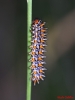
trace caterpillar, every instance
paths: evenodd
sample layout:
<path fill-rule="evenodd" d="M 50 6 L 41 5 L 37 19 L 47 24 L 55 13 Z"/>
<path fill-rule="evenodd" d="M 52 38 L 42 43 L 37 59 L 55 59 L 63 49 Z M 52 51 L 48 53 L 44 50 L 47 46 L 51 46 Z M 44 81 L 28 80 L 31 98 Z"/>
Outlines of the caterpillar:
<path fill-rule="evenodd" d="M 45 73 L 44 70 L 48 70 L 44 67 L 44 64 L 47 64 L 42 60 L 47 57 L 45 55 L 44 57 L 44 52 L 46 52 L 45 47 L 46 45 L 47 47 L 46 43 L 46 39 L 47 41 L 46 36 L 47 32 L 47 28 L 43 27 L 45 26 L 45 22 L 40 21 L 42 20 L 36 19 L 32 21 L 31 29 L 32 37 L 31 44 L 30 49 L 31 47 L 31 52 L 29 54 L 31 55 L 31 59 L 29 60 L 31 63 L 31 68 L 30 66 L 31 70 L 31 79 L 34 83 L 35 86 L 37 82 L 39 85 L 39 80 L 44 80 L 45 75 L 43 74 Z"/>

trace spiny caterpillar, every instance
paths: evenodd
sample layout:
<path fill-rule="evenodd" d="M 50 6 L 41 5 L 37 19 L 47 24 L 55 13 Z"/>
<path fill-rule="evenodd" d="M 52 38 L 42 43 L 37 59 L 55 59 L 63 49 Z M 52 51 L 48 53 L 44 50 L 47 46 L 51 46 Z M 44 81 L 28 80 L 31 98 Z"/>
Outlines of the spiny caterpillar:
<path fill-rule="evenodd" d="M 47 52 L 45 50 L 45 46 L 47 46 L 46 43 L 46 39 L 47 41 L 46 36 L 47 32 L 46 29 L 48 28 L 44 28 L 45 22 L 40 21 L 42 20 L 37 19 L 33 20 L 31 27 L 32 39 L 30 49 L 31 47 L 31 52 L 29 54 L 31 55 L 31 59 L 29 60 L 31 63 L 31 67 L 30 67 L 32 71 L 31 74 L 32 75 L 31 79 L 34 83 L 35 86 L 37 82 L 39 85 L 39 80 L 45 80 L 42 78 L 46 76 L 44 74 L 44 70 L 46 70 L 46 68 L 42 65 L 47 64 L 42 60 L 47 57 L 45 55 L 44 57 L 44 52 Z"/>

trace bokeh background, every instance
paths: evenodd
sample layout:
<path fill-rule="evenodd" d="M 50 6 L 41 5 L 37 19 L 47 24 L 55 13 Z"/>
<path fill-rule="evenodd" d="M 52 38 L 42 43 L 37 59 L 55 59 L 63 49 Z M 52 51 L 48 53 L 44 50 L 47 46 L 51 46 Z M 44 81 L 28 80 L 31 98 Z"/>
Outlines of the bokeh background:
<path fill-rule="evenodd" d="M 45 55 L 47 56 L 45 60 L 47 64 L 45 66 L 47 69 L 46 73 L 46 77 L 44 81 L 40 81 L 40 84 L 35 86 L 34 87 L 32 83 L 32 100 L 58 100 L 56 96 L 65 96 L 69 95 L 74 97 L 72 100 L 75 100 L 75 4 L 75 0 L 33 0 L 33 19 L 37 17 L 46 22 L 46 27 L 48 28 L 48 32 L 47 39 L 48 37 L 47 44 L 48 45 L 46 48 L 47 52 Z M 0 100 L 26 100 L 26 76 L 27 70 L 26 72 L 27 66 L 27 40 L 27 7 L 26 0 L 1 0 L 0 3 Z"/>

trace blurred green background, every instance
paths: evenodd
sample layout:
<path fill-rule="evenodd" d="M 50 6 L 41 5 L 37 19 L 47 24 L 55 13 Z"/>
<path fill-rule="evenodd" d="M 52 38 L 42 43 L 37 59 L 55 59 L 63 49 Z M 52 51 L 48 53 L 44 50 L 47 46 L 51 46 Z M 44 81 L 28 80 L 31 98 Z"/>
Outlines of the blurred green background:
<path fill-rule="evenodd" d="M 32 83 L 32 100 L 58 100 L 57 96 L 67 96 L 69 95 L 74 97 L 72 100 L 75 100 L 75 4 L 75 0 L 33 0 L 33 16 L 32 14 L 33 19 L 36 18 L 40 18 L 41 20 L 46 22 L 46 27 L 48 28 L 48 32 L 47 39 L 48 37 L 47 44 L 48 45 L 46 48 L 47 51 L 45 60 L 47 64 L 45 66 L 47 69 L 46 74 L 45 72 L 46 77 L 44 81 L 40 81 L 40 84 L 35 86 L 34 87 Z M 27 58 L 27 10 L 27 5 L 26 0 L 1 0 L 0 3 L 0 100 L 26 100 L 26 80 Z"/>

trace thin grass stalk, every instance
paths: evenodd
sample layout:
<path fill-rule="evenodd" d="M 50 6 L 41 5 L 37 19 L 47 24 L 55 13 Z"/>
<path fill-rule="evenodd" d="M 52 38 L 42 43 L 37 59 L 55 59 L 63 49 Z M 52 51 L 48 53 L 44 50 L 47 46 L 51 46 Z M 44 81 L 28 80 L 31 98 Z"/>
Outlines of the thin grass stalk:
<path fill-rule="evenodd" d="M 31 51 L 29 47 L 31 44 L 31 35 L 30 28 L 32 21 L 32 0 L 27 0 L 27 91 L 25 92 L 27 92 L 26 96 L 26 100 L 31 100 L 31 78 L 30 80 L 31 74 L 31 69 L 29 67 L 31 66 L 31 62 L 29 62 L 29 60 L 31 56 L 29 54 L 30 50 Z"/>

